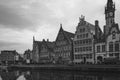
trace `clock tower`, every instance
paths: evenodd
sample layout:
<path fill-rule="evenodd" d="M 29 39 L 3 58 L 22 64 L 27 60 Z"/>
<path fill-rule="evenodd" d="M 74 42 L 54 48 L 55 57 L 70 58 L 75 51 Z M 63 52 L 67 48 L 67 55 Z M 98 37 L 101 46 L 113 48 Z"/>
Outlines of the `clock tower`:
<path fill-rule="evenodd" d="M 109 29 L 113 26 L 111 25 L 115 23 L 115 5 L 112 0 L 108 0 L 107 3 L 106 7 L 105 8 L 105 15 L 106 25 L 104 31 L 105 29 L 105 35 L 107 35 L 109 31 Z"/>

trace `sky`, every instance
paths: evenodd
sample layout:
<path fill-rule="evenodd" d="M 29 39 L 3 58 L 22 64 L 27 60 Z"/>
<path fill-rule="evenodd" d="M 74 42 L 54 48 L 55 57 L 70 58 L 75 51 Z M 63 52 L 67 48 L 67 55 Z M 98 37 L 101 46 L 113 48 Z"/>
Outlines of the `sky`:
<path fill-rule="evenodd" d="M 17 50 L 17 52 L 22 53 L 27 49 L 32 49 L 33 37 L 34 36 L 35 36 L 35 40 L 40 41 L 42 41 L 44 37 L 45 40 L 49 39 L 49 41 L 55 41 L 57 35 L 60 28 L 60 24 L 62 24 L 64 30 L 74 33 L 76 29 L 76 27 L 79 21 L 79 17 L 82 15 L 84 15 L 86 21 L 92 23 L 93 25 L 95 20 L 99 20 L 99 24 L 102 30 L 105 24 L 104 9 L 105 6 L 107 2 L 107 0 L 0 0 L 0 50 Z M 112 0 L 115 2 L 116 6 L 116 17 L 115 19 L 118 24 L 120 23 L 120 4 L 119 0 Z"/>

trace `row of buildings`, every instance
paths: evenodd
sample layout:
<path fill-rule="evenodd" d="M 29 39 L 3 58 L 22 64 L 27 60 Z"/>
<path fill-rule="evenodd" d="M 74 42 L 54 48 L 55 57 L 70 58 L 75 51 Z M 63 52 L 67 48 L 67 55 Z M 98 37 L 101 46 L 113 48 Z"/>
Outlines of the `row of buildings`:
<path fill-rule="evenodd" d="M 1 51 L 0 56 L 0 64 L 4 65 L 5 63 L 6 65 L 13 64 L 17 64 L 21 63 L 19 64 L 27 63 L 31 63 L 32 61 L 32 51 L 29 49 L 27 50 L 22 54 L 20 54 L 15 50 L 5 50 Z"/>
<path fill-rule="evenodd" d="M 62 24 L 60 24 L 60 29 L 57 36 L 55 41 L 52 42 L 48 40 L 43 39 L 43 41 L 36 41 L 34 37 L 33 38 L 33 45 L 32 60 L 37 63 L 50 63 L 48 62 L 57 63 L 72 63 L 70 62 L 79 63 L 96 63 L 105 59 L 103 58 L 115 58 L 120 59 L 120 30 L 118 25 L 115 21 L 115 4 L 112 0 L 108 0 L 105 9 L 105 19 L 106 23 L 102 31 L 99 25 L 99 21 L 97 20 L 96 19 L 95 24 L 92 24 L 86 21 L 84 16 L 82 16 L 80 17 L 78 25 L 77 25 L 75 33 L 72 33 L 64 30 L 62 26 Z"/>
<path fill-rule="evenodd" d="M 1 50 L 0 59 L 0 64 L 15 64 L 22 61 L 23 59 L 20 55 L 16 50 L 3 50 L 2 52 Z"/>

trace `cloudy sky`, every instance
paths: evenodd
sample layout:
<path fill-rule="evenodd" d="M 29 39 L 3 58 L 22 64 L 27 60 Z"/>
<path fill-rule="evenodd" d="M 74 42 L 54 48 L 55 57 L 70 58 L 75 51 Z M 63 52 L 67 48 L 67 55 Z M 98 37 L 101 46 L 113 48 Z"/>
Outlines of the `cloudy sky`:
<path fill-rule="evenodd" d="M 79 17 L 82 15 L 86 16 L 85 17 L 85 20 L 93 24 L 95 20 L 99 20 L 100 25 L 101 29 L 105 23 L 104 14 L 104 8 L 107 1 L 108 0 L 0 0 L 0 43 L 0 50 L 12 50 L 16 49 L 19 53 L 23 53 L 24 51 L 25 50 L 29 48 L 32 49 L 32 39 L 34 35 L 37 41 L 38 40 L 42 40 L 43 38 L 48 39 L 48 37 L 50 41 L 54 41 L 55 40 L 60 27 L 60 23 L 64 24 L 63 25 L 64 30 L 66 30 L 74 33 L 77 25 L 79 21 Z M 120 23 L 120 4 L 119 0 L 114 0 L 114 1 L 116 4 L 116 22 Z"/>

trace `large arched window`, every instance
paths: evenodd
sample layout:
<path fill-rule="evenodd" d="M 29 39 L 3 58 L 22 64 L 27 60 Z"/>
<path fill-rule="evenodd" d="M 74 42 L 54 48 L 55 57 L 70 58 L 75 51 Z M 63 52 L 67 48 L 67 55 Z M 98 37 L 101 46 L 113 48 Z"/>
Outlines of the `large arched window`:
<path fill-rule="evenodd" d="M 109 45 L 109 51 L 112 52 L 113 52 L 113 42 L 110 42 Z"/>
<path fill-rule="evenodd" d="M 119 51 L 119 43 L 117 42 L 115 42 L 115 51 Z"/>

